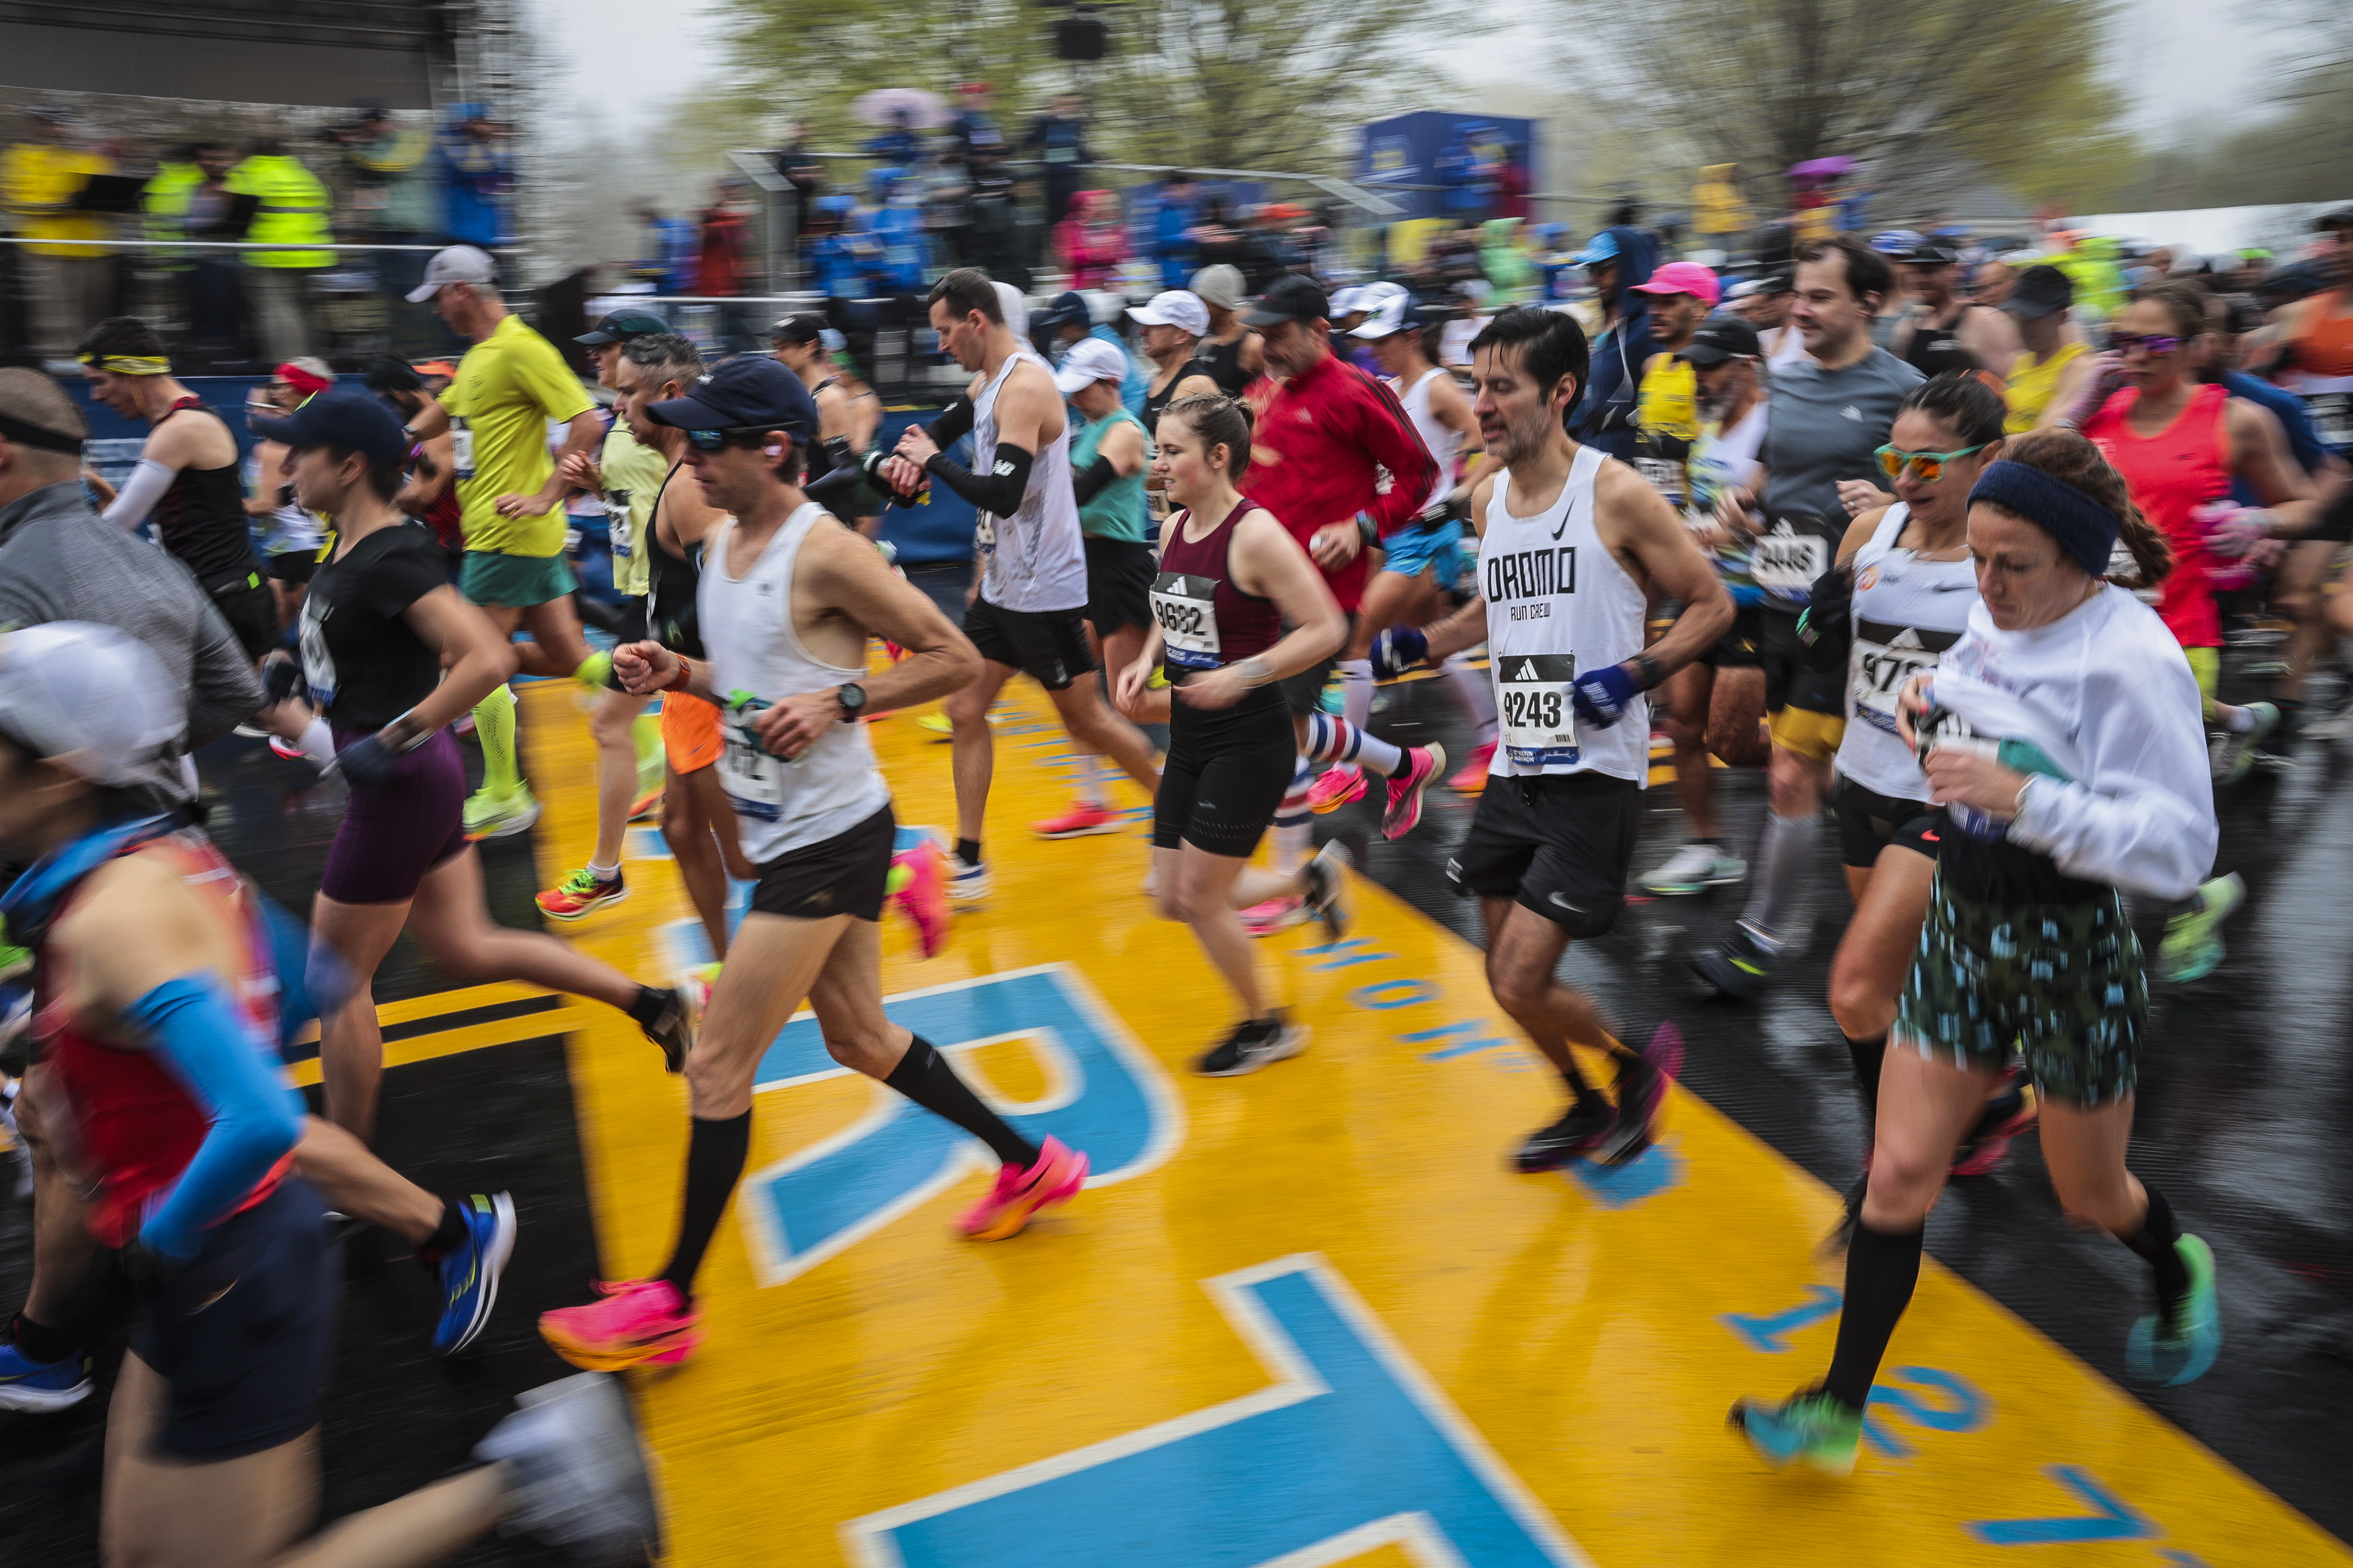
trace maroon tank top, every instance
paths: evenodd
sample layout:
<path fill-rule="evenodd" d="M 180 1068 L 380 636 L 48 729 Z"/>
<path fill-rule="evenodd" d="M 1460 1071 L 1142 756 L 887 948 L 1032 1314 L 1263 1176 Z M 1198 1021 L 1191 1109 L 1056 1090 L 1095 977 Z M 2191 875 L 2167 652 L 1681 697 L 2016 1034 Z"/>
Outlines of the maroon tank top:
<path fill-rule="evenodd" d="M 1228 559 L 1235 524 L 1257 505 L 1245 496 L 1208 536 L 1197 542 L 1185 537 L 1189 513 L 1180 513 L 1169 531 L 1150 598 L 1164 639 L 1164 662 L 1173 677 L 1184 670 L 1216 668 L 1266 651 L 1282 637 L 1281 615 L 1273 601 L 1240 591 L 1230 580 Z"/>

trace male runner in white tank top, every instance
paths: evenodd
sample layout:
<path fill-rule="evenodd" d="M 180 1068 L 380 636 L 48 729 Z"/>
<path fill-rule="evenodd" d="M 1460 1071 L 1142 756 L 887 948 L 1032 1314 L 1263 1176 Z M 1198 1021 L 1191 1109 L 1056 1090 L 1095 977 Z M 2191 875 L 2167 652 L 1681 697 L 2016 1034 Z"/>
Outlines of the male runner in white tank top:
<path fill-rule="evenodd" d="M 1046 689 L 1079 752 L 1110 758 L 1149 795 L 1157 794 L 1158 775 L 1145 735 L 1111 709 L 1099 688 L 1086 626 L 1088 592 L 1082 529 L 1069 467 L 1069 419 L 1050 367 L 1017 338 L 1006 321 L 997 287 L 984 272 L 967 267 L 945 274 L 930 292 L 930 315 L 943 350 L 976 377 L 967 401 L 955 405 L 929 427 L 909 426 L 881 472 L 887 484 L 910 496 L 935 479 L 978 509 L 975 546 L 979 570 L 963 626 L 983 658 L 981 675 L 949 701 L 958 822 L 951 898 L 973 900 L 990 890 L 980 846 L 994 761 L 987 711 L 1007 679 L 1026 671 Z M 975 468 L 968 472 L 943 450 L 968 429 L 975 438 Z"/>
<path fill-rule="evenodd" d="M 617 648 L 614 670 L 632 692 L 681 691 L 725 707 L 722 781 L 737 814 L 743 851 L 759 870 L 754 890 L 684 1065 L 692 1120 L 679 1238 L 659 1274 L 608 1287 L 599 1301 L 543 1315 L 542 1334 L 574 1364 L 602 1370 L 685 1360 L 701 1340 L 692 1282 L 747 1158 L 755 1068 L 804 1000 L 814 1008 L 829 1053 L 987 1143 L 1003 1163 L 992 1191 L 959 1224 L 976 1240 L 1009 1237 L 1039 1209 L 1073 1195 L 1085 1182 L 1086 1158 L 1050 1138 L 1034 1146 L 985 1105 L 930 1044 L 885 1016 L 881 999 L 879 927 L 896 836 L 891 797 L 859 717 L 870 705 L 894 710 L 944 696 L 973 679 L 980 662 L 972 646 L 864 540 L 809 500 L 800 486 L 805 453 L 817 440 L 820 416 L 804 383 L 776 360 L 745 355 L 701 378 L 685 396 L 647 407 L 650 421 L 687 431 L 687 462 L 706 501 L 733 517 L 711 535 L 699 589 L 699 622 L 709 660 L 686 658 L 650 640 Z M 864 661 L 870 636 L 894 641 L 906 656 L 866 682 Z"/>
<path fill-rule="evenodd" d="M 1564 1117 L 1527 1139 L 1515 1158 L 1522 1172 L 1554 1170 L 1589 1148 L 1605 1163 L 1624 1163 L 1641 1152 L 1681 1047 L 1667 1028 L 1640 1055 L 1617 1041 L 1587 997 L 1555 978 L 1568 942 L 1607 932 L 1620 907 L 1648 774 L 1648 691 L 1713 646 L 1733 622 L 1732 600 L 1673 509 L 1632 468 L 1569 439 L 1563 421 L 1582 390 L 1590 358 L 1583 331 L 1568 314 L 1519 306 L 1498 314 L 1473 342 L 1477 413 L 1490 467 L 1471 500 L 1472 519 L 1481 535 L 1480 596 L 1426 633 L 1425 657 L 1435 659 L 1482 640 L 1488 642 L 1504 733 L 1471 828 L 1448 867 L 1456 891 L 1481 899 L 1493 994 L 1564 1076 L 1574 1100 Z M 1619 1059 L 1617 1111 L 1582 1079 L 1571 1045 L 1609 1051 Z M 1662 638 L 1644 650 L 1646 605 L 1653 595 L 1688 606 Z"/>

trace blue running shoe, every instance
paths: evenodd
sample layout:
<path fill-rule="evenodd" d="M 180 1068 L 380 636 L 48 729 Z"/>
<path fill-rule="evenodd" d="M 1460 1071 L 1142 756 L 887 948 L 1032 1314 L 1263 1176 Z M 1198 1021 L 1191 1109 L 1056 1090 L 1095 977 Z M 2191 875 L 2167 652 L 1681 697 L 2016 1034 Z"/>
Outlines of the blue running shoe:
<path fill-rule="evenodd" d="M 485 1325 L 495 1303 L 499 1280 L 512 1255 L 517 1229 L 515 1209 L 510 1194 L 502 1192 L 490 1195 L 475 1194 L 467 1199 L 463 1215 L 467 1232 L 466 1243 L 446 1254 L 439 1262 L 444 1306 L 431 1342 L 437 1354 L 453 1354 L 472 1342 Z"/>
<path fill-rule="evenodd" d="M 2218 1357 L 2222 1340 L 2211 1250 L 2199 1237 L 2184 1234 L 2176 1240 L 2175 1248 L 2189 1274 L 2190 1287 L 2170 1313 L 2150 1314 L 2136 1321 L 2127 1342 L 2127 1369 L 2137 1379 L 2165 1386 L 2178 1386 L 2192 1382 L 2209 1371 Z"/>
<path fill-rule="evenodd" d="M 1801 1462 L 1826 1473 L 1845 1477 L 1853 1470 L 1862 1428 L 1862 1415 L 1819 1388 L 1804 1391 L 1776 1405 L 1746 1400 L 1736 1403 L 1728 1420 L 1763 1458 L 1778 1468 Z"/>
<path fill-rule="evenodd" d="M 66 1409 L 89 1396 L 95 1387 L 89 1373 L 87 1356 L 78 1353 L 47 1364 L 27 1359 L 13 1341 L 0 1342 L 0 1409 L 31 1413 L 49 1413 Z"/>

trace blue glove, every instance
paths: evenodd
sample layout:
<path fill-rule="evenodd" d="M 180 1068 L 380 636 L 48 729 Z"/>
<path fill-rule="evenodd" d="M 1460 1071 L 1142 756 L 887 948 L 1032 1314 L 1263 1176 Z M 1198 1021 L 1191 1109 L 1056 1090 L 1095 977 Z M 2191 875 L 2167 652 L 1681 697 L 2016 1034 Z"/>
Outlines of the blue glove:
<path fill-rule="evenodd" d="M 1614 664 L 1577 676 L 1571 686 L 1574 710 L 1581 721 L 1596 729 L 1608 729 L 1620 719 L 1640 689 L 1636 676 L 1622 664 Z"/>
<path fill-rule="evenodd" d="M 1369 650 L 1369 660 L 1377 679 L 1392 679 L 1422 664 L 1428 656 L 1428 638 L 1421 629 L 1409 626 L 1395 626 L 1377 633 Z"/>
<path fill-rule="evenodd" d="M 377 734 L 368 735 L 338 753 L 336 761 L 348 784 L 364 787 L 376 787 L 387 781 L 394 770 L 401 753 Z"/>

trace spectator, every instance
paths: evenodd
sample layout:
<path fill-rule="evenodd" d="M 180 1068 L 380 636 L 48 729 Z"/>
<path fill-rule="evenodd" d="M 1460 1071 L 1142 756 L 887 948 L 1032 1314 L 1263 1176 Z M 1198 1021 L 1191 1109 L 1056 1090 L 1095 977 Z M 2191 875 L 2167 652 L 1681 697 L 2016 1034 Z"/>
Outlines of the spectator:
<path fill-rule="evenodd" d="M 1233 267 L 1241 276 L 1244 293 L 1255 295 L 1262 290 L 1282 269 L 1273 253 L 1255 234 L 1240 232 L 1232 227 L 1223 196 L 1212 194 L 1203 204 L 1203 221 L 1195 233 L 1198 244 L 1197 258 L 1204 269 L 1219 266 Z"/>
<path fill-rule="evenodd" d="M 903 107 L 892 110 L 892 122 L 890 128 L 863 143 L 861 150 L 886 166 L 913 166 L 923 153 L 922 139 L 914 128 L 912 111 Z"/>
<path fill-rule="evenodd" d="M 72 116 L 64 109 L 47 106 L 32 110 L 33 139 L 12 145 L 0 159 L 0 200 L 17 236 L 46 242 L 113 238 L 113 222 L 102 215 L 75 211 L 73 204 L 90 176 L 114 172 L 111 160 L 74 144 Z M 32 344 L 45 359 L 69 359 L 83 332 L 110 311 L 114 268 L 111 252 L 87 244 L 37 243 L 19 247 L 27 288 Z"/>
<path fill-rule="evenodd" d="M 491 118 L 487 105 L 465 102 L 451 109 L 448 124 L 436 139 L 438 173 L 443 186 L 445 238 L 485 249 L 506 244 L 512 237 L 509 208 L 514 184 L 513 162 L 507 142 L 507 127 Z"/>
<path fill-rule="evenodd" d="M 1493 171 L 1493 215 L 1495 219 L 1515 219 L 1525 222 L 1530 216 L 1530 176 L 1525 162 L 1525 148 L 1504 143 Z"/>
<path fill-rule="evenodd" d="M 258 205 L 245 237 L 258 244 L 322 247 L 332 242 L 326 186 L 273 136 L 256 141 L 247 157 L 229 173 L 224 187 L 233 195 L 253 196 Z M 282 363 L 313 353 L 311 292 L 315 276 L 336 264 L 335 251 L 325 248 L 254 250 L 245 254 L 244 280 L 250 314 L 262 353 L 270 363 Z"/>
<path fill-rule="evenodd" d="M 1015 180 L 1008 166 L 1004 146 L 973 148 L 967 162 L 969 226 L 966 234 L 967 263 L 985 270 L 994 279 L 1027 288 L 1029 269 L 1019 259 L 1021 250 Z"/>
<path fill-rule="evenodd" d="M 725 178 L 714 183 L 712 204 L 700 213 L 696 285 L 697 292 L 710 298 L 733 298 L 745 292 L 746 254 L 749 232 L 746 202 L 740 179 Z"/>
<path fill-rule="evenodd" d="M 1071 205 L 1070 215 L 1052 226 L 1053 258 L 1076 289 L 1099 289 L 1110 287 L 1127 255 L 1127 241 L 1116 198 L 1108 191 L 1093 190 L 1079 192 Z"/>
<path fill-rule="evenodd" d="M 857 299 L 866 294 L 865 275 L 871 246 L 860 240 L 856 197 L 845 192 L 818 197 L 812 216 L 814 233 L 807 249 L 812 283 L 818 292 L 834 299 Z"/>
<path fill-rule="evenodd" d="M 963 142 L 950 139 L 938 144 L 934 161 L 923 171 L 922 204 L 925 214 L 925 224 L 942 264 L 948 268 L 968 265 L 965 240 L 969 221 L 968 200 L 970 191 Z"/>
<path fill-rule="evenodd" d="M 1177 171 L 1165 174 L 1159 185 L 1155 205 L 1154 256 L 1157 263 L 1163 289 L 1182 289 L 1196 266 L 1193 233 L 1199 189 L 1188 173 Z"/>
<path fill-rule="evenodd" d="M 787 143 L 770 155 L 776 173 L 786 181 L 791 191 L 787 203 L 795 244 L 799 247 L 809 231 L 813 214 L 811 205 L 823 191 L 825 180 L 822 162 L 813 155 L 809 145 L 814 129 L 807 120 L 794 121 Z"/>
<path fill-rule="evenodd" d="M 652 279 L 660 293 L 672 296 L 693 295 L 698 286 L 699 248 L 694 225 L 686 219 L 665 217 L 654 203 L 641 201 L 636 209 L 641 231 L 639 247 L 643 258 L 635 270 L 642 277 Z"/>
<path fill-rule="evenodd" d="M 871 232 L 879 248 L 871 279 L 873 292 L 885 295 L 918 294 L 927 287 L 932 268 L 930 247 L 923 227 L 920 195 L 903 169 L 884 166 L 870 173 L 870 185 L 878 207 L 871 218 Z"/>
<path fill-rule="evenodd" d="M 949 130 L 962 158 L 968 160 L 975 148 L 1003 146 L 1005 138 L 990 112 L 994 90 L 987 80 L 964 83 L 958 87 L 959 108 Z"/>
<path fill-rule="evenodd" d="M 226 181 L 235 163 L 229 148 L 217 142 L 198 142 L 185 150 L 183 158 L 164 164 L 143 190 L 149 239 L 183 238 L 217 242 L 241 238 L 241 228 L 231 221 L 237 202 Z M 157 253 L 182 293 L 181 307 L 189 324 L 188 350 L 191 359 L 216 362 L 243 358 L 242 300 L 238 262 L 229 252 L 190 251 L 182 255 Z"/>
<path fill-rule="evenodd" d="M 348 230 L 358 239 L 374 245 L 427 247 L 440 242 L 439 195 L 435 188 L 431 134 L 423 127 L 401 128 L 384 108 L 365 107 L 342 139 L 349 191 Z M 421 280 L 427 250 L 375 252 L 367 259 L 388 293 L 405 294 Z M 438 329 L 428 331 L 427 311 L 416 310 L 403 312 L 407 331 L 400 336 L 403 347 L 420 347 L 445 341 Z"/>
<path fill-rule="evenodd" d="M 1046 167 L 1043 184 L 1046 205 L 1045 221 L 1050 228 L 1062 223 L 1084 181 L 1083 167 L 1096 161 L 1085 140 L 1084 100 L 1080 94 L 1065 92 L 1053 97 L 1049 112 L 1037 118 L 1024 140 L 1023 146 L 1035 149 Z"/>

